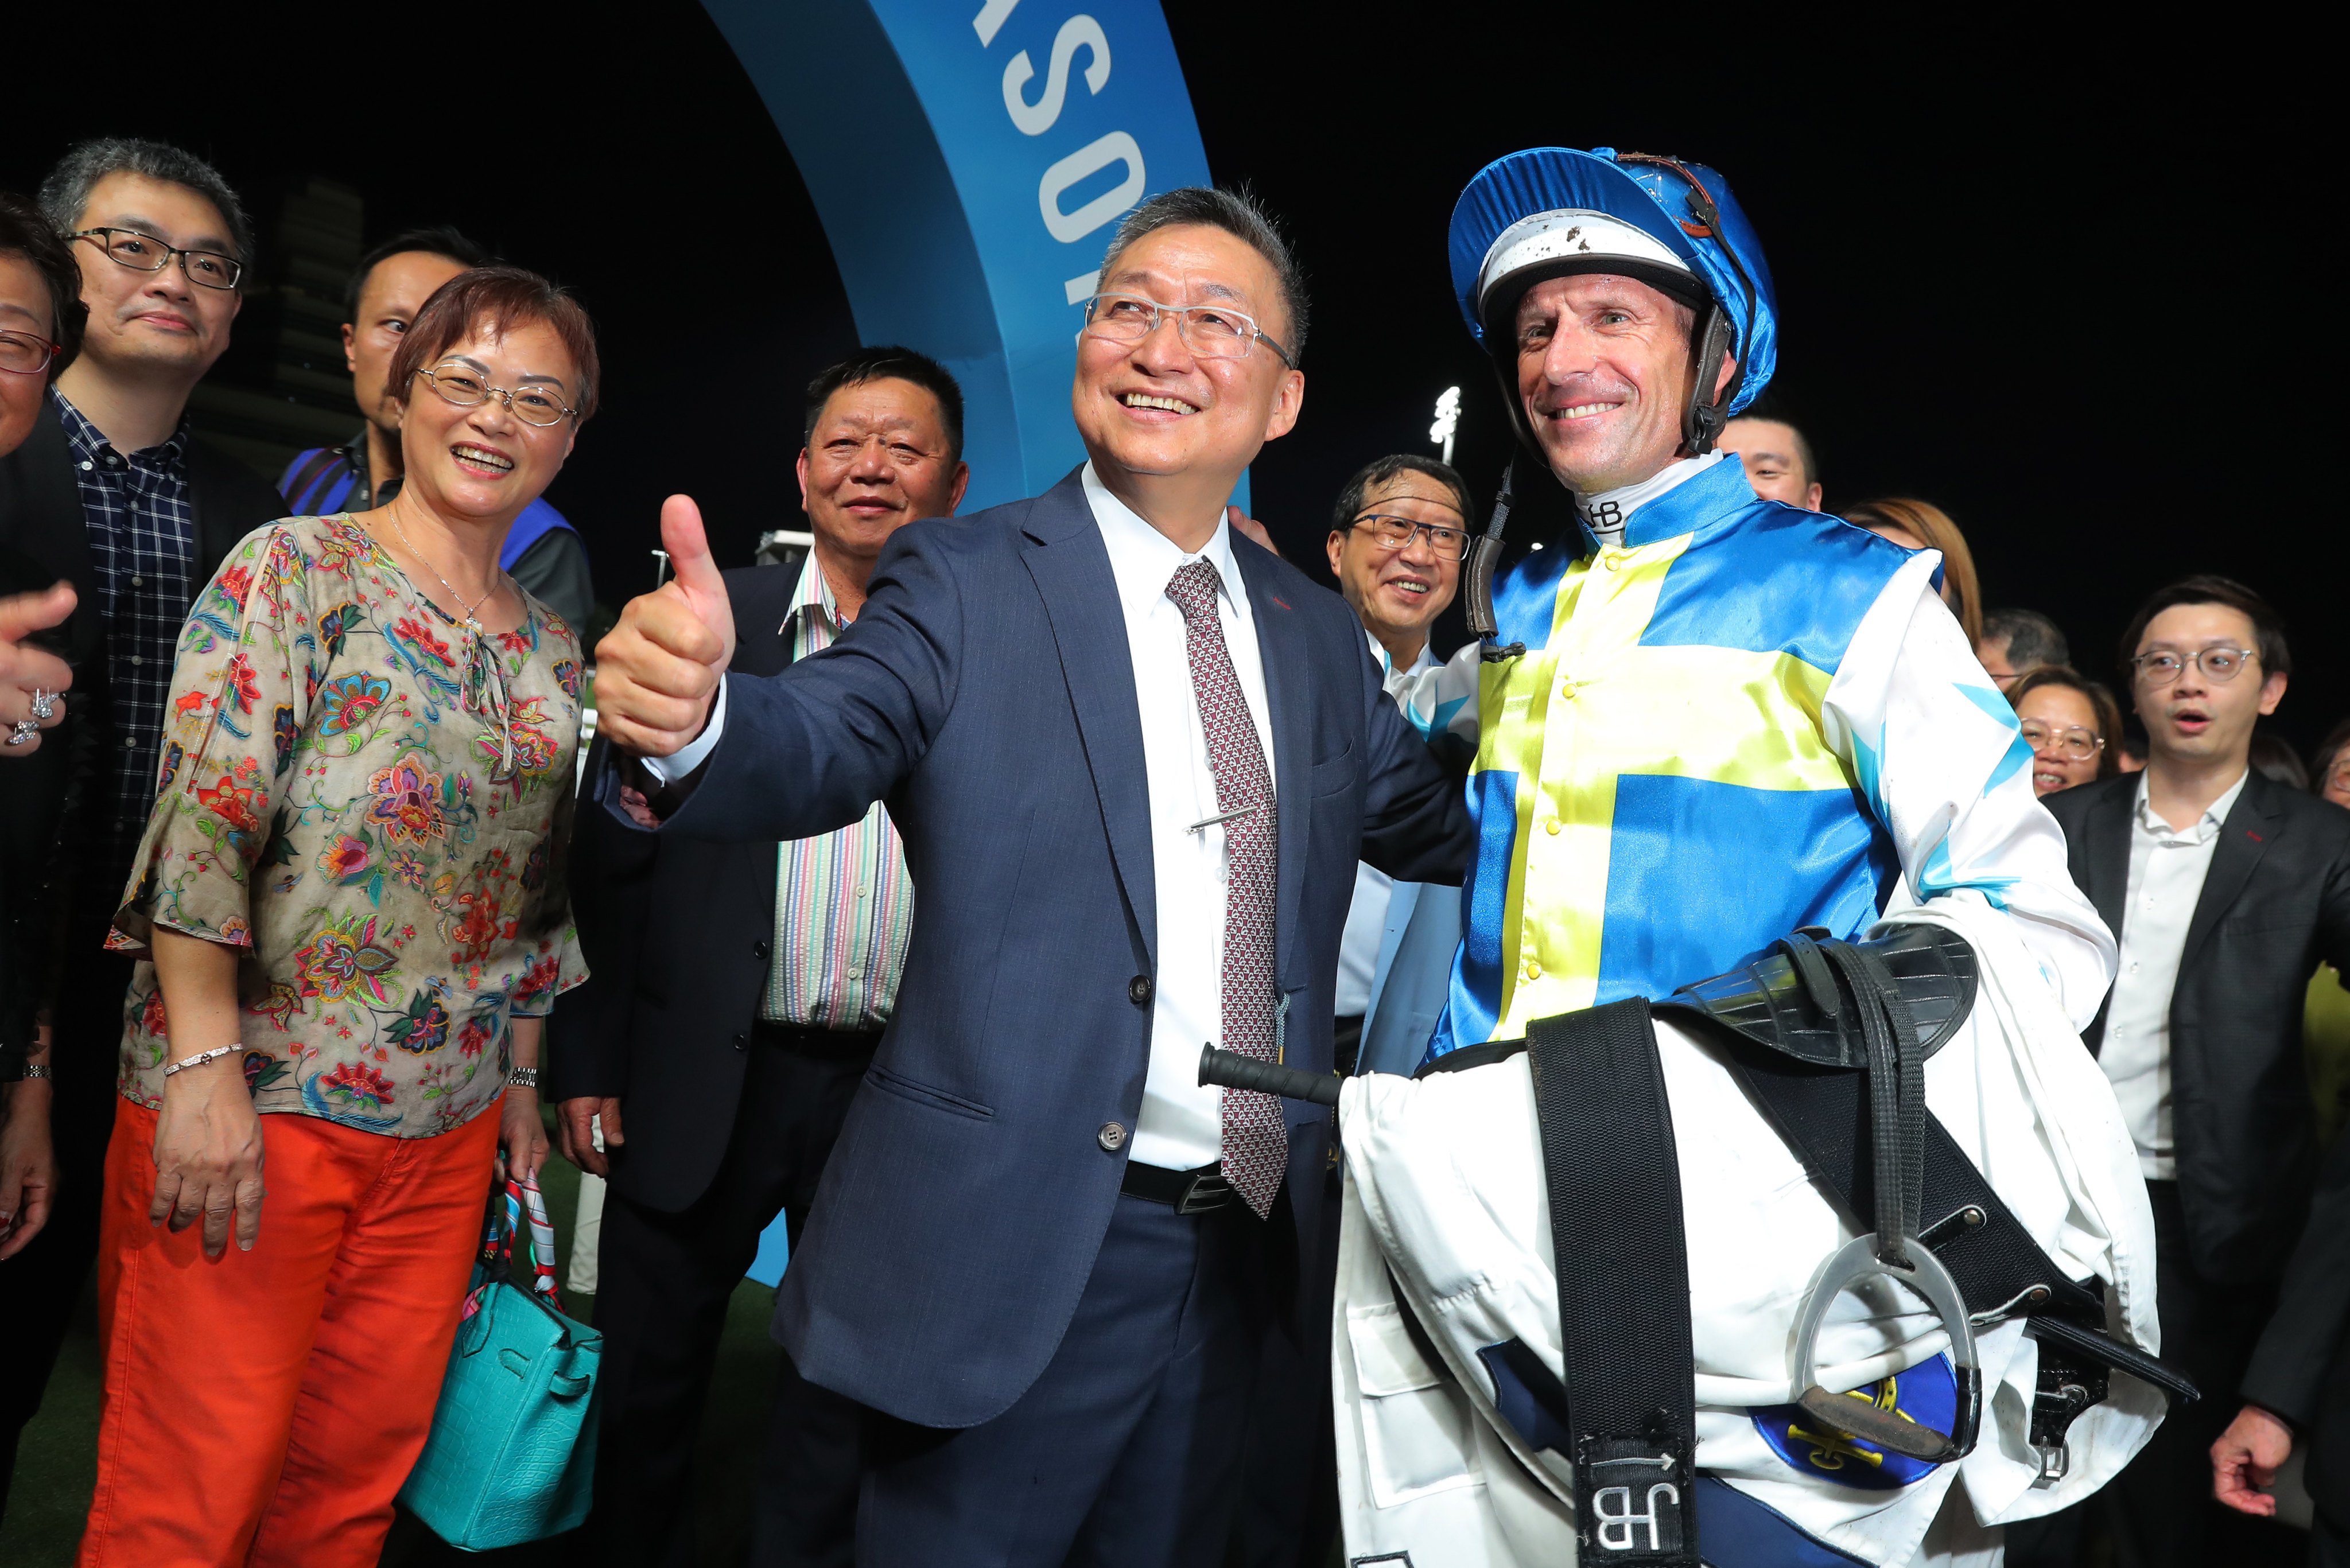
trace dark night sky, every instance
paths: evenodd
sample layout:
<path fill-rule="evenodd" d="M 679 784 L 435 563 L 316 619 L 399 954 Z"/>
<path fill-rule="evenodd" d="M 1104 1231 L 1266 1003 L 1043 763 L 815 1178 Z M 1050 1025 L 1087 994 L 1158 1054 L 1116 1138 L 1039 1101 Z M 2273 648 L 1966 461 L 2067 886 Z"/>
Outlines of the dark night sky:
<path fill-rule="evenodd" d="M 1839 27 L 1747 44 L 1715 20 L 1700 40 L 1668 43 L 1673 8 L 1479 5 L 1296 9 L 1287 27 L 1231 6 L 1175 3 L 1168 13 L 1217 178 L 1249 182 L 1294 232 L 1316 301 L 1305 420 L 1254 468 L 1255 504 L 1294 557 L 1317 561 L 1330 498 L 1349 471 L 1386 450 L 1420 449 L 1436 392 L 1464 387 L 1461 466 L 1488 494 L 1508 448 L 1496 388 L 1450 302 L 1442 236 L 1452 199 L 1483 161 L 1528 144 L 1613 145 L 1703 160 L 1728 176 L 1767 244 L 1784 320 L 1778 394 L 1819 446 L 1831 508 L 1878 494 L 1918 494 L 1949 509 L 1970 536 L 1991 605 L 2026 604 L 2056 616 L 2091 673 L 2108 674 L 2114 637 L 2142 594 L 2193 569 L 2223 569 L 2270 594 L 2289 618 L 2303 660 L 2279 728 L 2304 747 L 2350 707 L 2337 639 L 2341 513 L 2316 481 L 2335 438 L 2334 293 L 2315 254 L 2334 186 L 2282 116 L 2317 88 L 2271 35 L 2152 36 L 2142 16 L 2125 45 L 1949 12 L 1900 34 Z M 26 191 L 69 140 L 105 130 L 165 137 L 213 156 L 267 223 L 286 184 L 325 174 L 366 192 L 370 238 L 411 223 L 450 221 L 578 288 L 602 329 L 608 401 L 549 497 L 583 526 L 608 599 L 641 587 L 660 495 L 688 488 L 705 503 L 723 553 L 743 558 L 754 532 L 794 521 L 799 386 L 852 339 L 844 296 L 788 153 L 719 36 L 698 7 L 664 0 L 582 30 L 556 12 L 501 11 L 495 47 L 475 57 L 467 27 L 441 30 L 427 58 L 402 65 L 382 14 L 345 5 L 244 9 L 209 42 L 185 7 L 156 8 L 149 30 L 109 19 L 109 36 L 11 37 L 15 76 L 0 185 Z M 508 128 L 533 119 L 555 151 L 519 149 Z M 355 84 L 380 69 L 375 101 Z"/>

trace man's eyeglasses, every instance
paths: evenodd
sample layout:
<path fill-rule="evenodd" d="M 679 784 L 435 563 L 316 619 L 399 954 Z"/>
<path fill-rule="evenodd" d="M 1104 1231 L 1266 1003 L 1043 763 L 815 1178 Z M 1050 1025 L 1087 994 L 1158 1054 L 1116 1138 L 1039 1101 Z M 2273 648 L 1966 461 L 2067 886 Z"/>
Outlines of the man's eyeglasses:
<path fill-rule="evenodd" d="M 2241 672 L 2247 662 L 2257 659 L 2256 650 L 2224 647 L 2210 647 L 2189 656 L 2166 650 L 2139 655 L 2129 661 L 2134 672 L 2152 686 L 2165 686 L 2175 682 L 2190 661 L 2195 664 L 2208 680 L 2219 683 L 2230 682 Z"/>
<path fill-rule="evenodd" d="M 1163 318 L 1173 318 L 1181 342 L 1198 358 L 1237 359 L 1248 357 L 1256 342 L 1262 341 L 1294 370 L 1295 359 L 1246 313 L 1221 306 L 1165 306 L 1143 296 L 1121 294 L 1099 294 L 1086 301 L 1086 324 L 1080 335 L 1125 343 L 1139 342 L 1155 331 Z"/>
<path fill-rule="evenodd" d="M 2027 745 L 2036 753 L 2044 753 L 2076 762 L 2090 761 L 2103 750 L 2105 741 L 2082 726 L 2055 726 L 2027 719 L 2021 725 L 2021 733 Z"/>
<path fill-rule="evenodd" d="M 162 272 L 175 256 L 180 259 L 184 275 L 193 284 L 219 290 L 235 289 L 241 278 L 244 265 L 234 256 L 214 252 L 175 248 L 160 238 L 134 230 L 116 227 L 98 227 L 74 233 L 68 238 L 87 240 L 99 246 L 109 258 L 124 267 L 152 273 Z"/>
<path fill-rule="evenodd" d="M 1367 514 L 1356 518 L 1349 527 L 1356 530 L 1368 529 L 1377 545 L 1389 551 L 1399 551 L 1409 546 L 1416 535 L 1426 535 L 1430 551 L 1440 558 L 1457 561 L 1464 556 L 1468 537 L 1464 530 L 1440 526 L 1391 514 Z"/>
<path fill-rule="evenodd" d="M 45 373 L 51 363 L 62 351 L 58 345 L 32 334 L 16 331 L 0 331 L 0 369 L 12 373 L 30 375 Z"/>
<path fill-rule="evenodd" d="M 515 391 L 489 385 L 481 377 L 461 367 L 447 366 L 417 371 L 443 400 L 459 407 L 478 407 L 494 399 L 500 400 L 516 419 L 538 428 L 552 427 L 575 411 L 562 403 L 559 398 L 546 388 L 532 386 Z"/>

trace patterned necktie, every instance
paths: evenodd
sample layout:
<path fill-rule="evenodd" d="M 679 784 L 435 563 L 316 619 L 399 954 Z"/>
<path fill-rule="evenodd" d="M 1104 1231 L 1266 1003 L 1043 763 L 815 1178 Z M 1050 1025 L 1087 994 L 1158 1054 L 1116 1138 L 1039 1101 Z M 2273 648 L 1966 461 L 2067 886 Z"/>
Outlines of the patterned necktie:
<path fill-rule="evenodd" d="M 1165 592 L 1183 614 L 1192 684 L 1209 753 L 1227 849 L 1221 1018 L 1222 1048 L 1263 1061 L 1274 1060 L 1274 1017 L 1277 829 L 1276 805 L 1263 749 L 1228 652 L 1216 601 L 1221 581 L 1214 565 L 1201 559 L 1188 562 L 1174 574 Z M 1225 1088 L 1222 1093 L 1222 1173 L 1258 1217 L 1265 1218 L 1282 1185 L 1287 1159 L 1287 1136 L 1280 1105 L 1272 1095 Z"/>

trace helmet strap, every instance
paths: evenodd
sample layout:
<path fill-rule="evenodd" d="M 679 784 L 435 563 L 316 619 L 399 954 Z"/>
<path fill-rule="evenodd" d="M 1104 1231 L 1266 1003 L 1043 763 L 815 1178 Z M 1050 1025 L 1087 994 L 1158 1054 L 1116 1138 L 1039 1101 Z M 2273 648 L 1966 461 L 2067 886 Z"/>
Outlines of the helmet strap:
<path fill-rule="evenodd" d="M 1500 644 L 1492 595 L 1492 583 L 1503 546 L 1503 533 L 1514 501 L 1513 479 L 1515 467 L 1514 454 L 1505 466 L 1493 510 L 1485 530 L 1469 543 L 1462 574 L 1466 593 L 1465 613 L 1470 631 L 1482 643 L 1481 660 L 1497 663 L 1524 654 L 1524 643 Z"/>
<path fill-rule="evenodd" d="M 1734 377 L 1717 398 L 1713 393 L 1726 358 L 1731 348 L 1735 327 L 1728 311 L 1718 303 L 1709 304 L 1698 331 L 1693 380 L 1682 422 L 1684 442 L 1690 457 L 1703 457 L 1712 452 L 1727 422 L 1728 411 L 1740 377 Z"/>

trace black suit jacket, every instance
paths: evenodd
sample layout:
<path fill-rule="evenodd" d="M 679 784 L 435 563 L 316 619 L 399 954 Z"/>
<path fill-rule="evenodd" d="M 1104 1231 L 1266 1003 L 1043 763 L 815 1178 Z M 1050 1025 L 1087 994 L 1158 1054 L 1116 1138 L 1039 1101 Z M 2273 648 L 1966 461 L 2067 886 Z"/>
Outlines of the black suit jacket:
<path fill-rule="evenodd" d="M 588 810 L 577 818 L 570 864 L 574 917 L 590 978 L 558 999 L 550 1021 L 551 1098 L 621 1096 L 625 1144 L 608 1151 L 615 1189 L 657 1210 L 677 1213 L 703 1195 L 726 1149 L 743 1081 L 746 1053 L 770 969 L 776 874 L 775 848 L 628 831 L 603 811 Z M 732 670 L 754 677 L 775 674 L 789 662 L 792 640 L 784 621 L 800 574 L 796 570 L 761 566 L 725 573 L 738 638 Z M 586 776 L 600 777 L 605 742 L 598 741 Z"/>
<path fill-rule="evenodd" d="M 48 401 L 18 450 L 0 459 L 0 592 L 33 591 L 62 578 L 73 583 L 79 602 L 71 618 L 42 640 L 73 666 L 75 680 L 64 721 L 32 757 L 0 763 L 0 1046 L 16 1044 L 55 961 L 68 899 L 91 919 L 121 891 L 92 857 L 106 836 L 78 813 L 100 758 L 120 743 L 109 703 L 98 579 L 68 446 L 54 405 Z M 285 514 L 275 489 L 235 460 L 193 439 L 185 457 L 196 535 L 196 587 L 207 582 L 240 538 Z"/>
<path fill-rule="evenodd" d="M 2290 1422 L 2309 1449 L 2306 1481 L 2314 1501 L 2337 1530 L 2350 1524 L 2350 1355 L 2344 1354 L 2350 1336 L 2350 1137 L 2336 1137 L 2327 1151 L 2306 1227 L 2287 1269 L 2275 1313 L 2259 1342 L 2242 1382 L 2243 1397 Z"/>
<path fill-rule="evenodd" d="M 2321 959 L 2340 967 L 2350 955 L 2350 811 L 2277 784 L 2253 771 L 2223 825 L 2187 936 L 2170 1011 L 2174 1140 L 2179 1189 L 2195 1269 L 2214 1282 L 2275 1280 L 2302 1227 L 2315 1157 L 2314 1114 L 2303 1066 L 2303 1011 L 2307 981 Z M 2126 927 L 2130 845 L 2137 778 L 2125 775 L 2048 796 L 2045 804 L 2067 835 L 2071 872 L 2119 940 Z M 2105 1008 L 2083 1036 L 2094 1053 L 2103 1043 Z"/>

